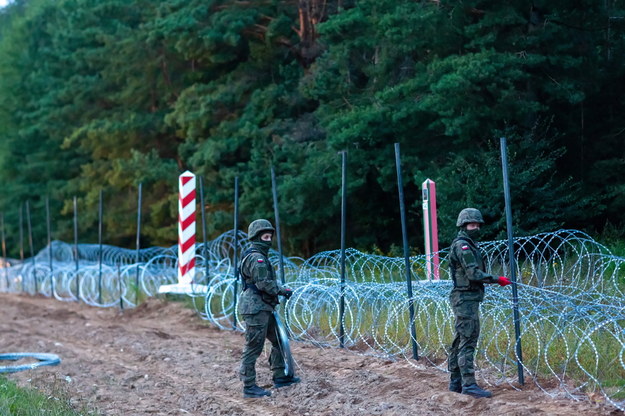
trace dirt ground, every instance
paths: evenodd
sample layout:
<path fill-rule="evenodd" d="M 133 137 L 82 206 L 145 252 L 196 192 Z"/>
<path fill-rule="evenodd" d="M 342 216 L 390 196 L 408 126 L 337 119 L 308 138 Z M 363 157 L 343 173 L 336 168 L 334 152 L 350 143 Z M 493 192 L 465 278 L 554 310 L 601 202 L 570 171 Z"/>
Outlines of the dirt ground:
<path fill-rule="evenodd" d="M 414 367 L 404 360 L 391 361 L 334 349 L 324 349 L 301 343 L 292 343 L 292 348 L 303 382 L 273 391 L 271 398 L 247 399 L 242 398 L 242 386 L 237 377 L 238 364 L 244 339 L 240 333 L 212 328 L 179 303 L 153 299 L 135 309 L 122 313 L 118 310 L 96 308 L 37 297 L 0 293 L 0 353 L 19 352 L 46 352 L 58 354 L 62 360 L 61 365 L 12 374 L 8 377 L 24 385 L 31 384 L 45 389 L 45 383 L 62 385 L 77 406 L 95 408 L 103 415 L 325 415 L 394 415 L 593 415 L 622 414 L 602 403 L 589 401 L 578 402 L 565 398 L 553 399 L 531 385 L 518 392 L 507 385 L 492 388 L 493 399 L 477 399 L 446 391 L 447 375 L 420 362 Z M 259 385 L 270 389 L 271 381 L 265 354 L 258 363 Z"/>

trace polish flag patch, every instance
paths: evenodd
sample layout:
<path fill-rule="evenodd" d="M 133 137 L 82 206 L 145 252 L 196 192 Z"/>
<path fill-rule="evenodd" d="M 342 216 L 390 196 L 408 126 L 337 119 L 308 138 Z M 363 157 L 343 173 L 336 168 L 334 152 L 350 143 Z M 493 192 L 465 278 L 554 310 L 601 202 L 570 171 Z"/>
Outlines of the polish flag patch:
<path fill-rule="evenodd" d="M 258 259 L 257 262 L 260 263 L 264 263 L 264 260 L 262 259 Z"/>
<path fill-rule="evenodd" d="M 462 250 L 469 250 L 469 249 L 468 245 L 464 245 L 460 248 L 462 248 Z"/>

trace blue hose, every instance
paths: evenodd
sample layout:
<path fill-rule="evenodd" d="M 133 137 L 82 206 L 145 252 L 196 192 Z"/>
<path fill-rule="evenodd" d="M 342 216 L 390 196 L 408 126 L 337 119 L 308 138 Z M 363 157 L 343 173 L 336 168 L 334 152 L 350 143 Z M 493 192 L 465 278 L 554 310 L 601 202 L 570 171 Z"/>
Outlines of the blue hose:
<path fill-rule="evenodd" d="M 21 371 L 34 369 L 41 366 L 54 365 L 58 365 L 61 361 L 57 355 L 48 353 L 7 353 L 5 354 L 0 354 L 0 360 L 10 360 L 14 361 L 26 358 L 34 358 L 40 361 L 39 362 L 15 366 L 0 366 L 0 373 L 12 373 Z"/>

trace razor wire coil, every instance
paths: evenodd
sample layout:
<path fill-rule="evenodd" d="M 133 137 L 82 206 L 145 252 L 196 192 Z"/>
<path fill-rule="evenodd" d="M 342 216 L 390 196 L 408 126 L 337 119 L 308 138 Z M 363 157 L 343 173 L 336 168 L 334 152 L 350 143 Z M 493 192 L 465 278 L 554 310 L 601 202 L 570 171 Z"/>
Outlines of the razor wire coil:
<path fill-rule="evenodd" d="M 578 400 L 582 392 L 597 392 L 618 409 L 625 410 L 625 315 L 623 292 L 625 281 L 625 258 L 618 257 L 585 233 L 573 229 L 514 239 L 524 370 L 543 391 L 552 396 L 563 393 Z M 339 305 L 342 293 L 344 298 L 344 342 L 347 347 L 363 353 L 389 357 L 411 358 L 410 326 L 414 323 L 420 355 L 445 372 L 447 352 L 452 340 L 454 320 L 448 300 L 451 285 L 448 266 L 448 249 L 438 252 L 440 280 L 428 280 L 427 269 L 433 259 L 423 255 L 410 257 L 413 296 L 410 300 L 406 293 L 404 259 L 368 254 L 349 248 L 346 252 L 346 285 L 340 283 L 340 250 L 325 251 L 308 258 L 283 258 L 285 277 L 294 294 L 281 309 L 292 338 L 324 347 L 339 347 Z M 31 259 L 0 269 L 0 291 L 38 293 L 64 301 L 80 300 L 97 307 L 136 306 L 138 300 L 157 294 L 159 285 L 176 283 L 177 277 L 176 247 L 132 250 L 103 245 L 101 273 L 99 245 L 94 244 L 70 245 L 55 240 Z M 234 308 L 235 289 L 234 268 L 235 235 L 232 230 L 207 243 L 196 245 L 196 283 L 208 286 L 207 292 L 193 295 L 193 302 L 200 317 L 223 329 L 233 329 L 235 321 L 244 322 Z M 516 367 L 516 339 L 513 331 L 511 289 L 489 286 L 481 308 L 482 322 L 476 362 L 485 383 L 508 383 L 513 386 Z M 482 242 L 487 271 L 496 275 L 509 275 L 507 241 Z M 242 254 L 247 245 L 244 233 L 239 232 L 237 251 Z M 279 254 L 272 250 L 269 257 L 273 264 L 279 266 Z M 410 322 L 408 308 L 412 302 L 415 312 L 414 322 Z"/>
<path fill-rule="evenodd" d="M 27 359 L 33 359 L 37 360 L 36 362 L 11 366 L 0 366 L 0 373 L 13 373 L 21 371 L 30 370 L 43 366 L 51 366 L 58 365 L 61 361 L 57 355 L 48 353 L 2 353 L 0 356 L 0 361 L 10 360 L 11 361 L 15 361 Z"/>

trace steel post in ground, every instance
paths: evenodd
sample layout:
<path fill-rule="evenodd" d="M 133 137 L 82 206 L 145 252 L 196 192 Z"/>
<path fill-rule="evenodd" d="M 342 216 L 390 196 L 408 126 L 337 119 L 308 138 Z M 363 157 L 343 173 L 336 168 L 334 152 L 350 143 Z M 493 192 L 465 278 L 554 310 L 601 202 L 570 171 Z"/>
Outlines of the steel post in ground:
<path fill-rule="evenodd" d="M 51 219 L 49 199 L 49 196 L 46 196 L 46 212 L 47 232 L 49 263 L 50 274 L 49 277 L 51 288 L 51 297 L 55 296 L 54 295 L 54 290 L 53 267 L 53 258 L 52 250 Z"/>
<path fill-rule="evenodd" d="M 2 254 L 4 262 L 3 266 L 4 270 L 4 274 L 7 286 L 7 290 L 9 290 L 10 281 L 8 275 L 8 267 L 9 265 L 7 260 L 6 239 L 5 228 L 4 213 L 0 213 L 1 229 L 0 228 L 1 234 Z"/>
<path fill-rule="evenodd" d="M 340 265 L 340 292 L 339 315 L 339 334 L 340 348 L 344 348 L 345 340 L 344 315 L 345 315 L 345 296 L 346 274 L 346 230 L 347 208 L 347 182 L 347 151 L 341 151 L 341 174 L 342 178 L 341 199 L 341 232 Z"/>
<path fill-rule="evenodd" d="M 21 263 L 20 264 L 21 271 L 23 271 L 24 265 L 24 237 L 23 222 L 24 222 L 23 218 L 24 206 L 22 202 L 19 209 L 19 251 Z M 19 273 L 21 274 L 21 280 L 22 292 L 26 291 L 25 290 L 25 283 L 23 273 Z"/>
<path fill-rule="evenodd" d="M 234 191 L 234 256 L 233 260 L 234 274 L 234 279 L 233 296 L 234 300 L 233 317 L 233 328 L 237 329 L 237 312 L 238 290 L 239 276 L 238 253 L 238 249 L 239 243 L 238 239 L 239 221 L 239 178 L 235 176 Z"/>
<path fill-rule="evenodd" d="M 272 165 L 271 170 L 272 192 L 273 199 L 274 213 L 276 233 L 276 238 L 278 247 L 279 257 L 279 263 L 280 277 L 282 285 L 285 285 L 284 256 L 282 245 L 281 230 L 279 212 L 279 207 L 276 176 L 274 167 Z M 288 332 L 289 324 L 289 319 L 288 312 L 285 306 L 285 326 Z"/>
<path fill-rule="evenodd" d="M 121 272 L 120 268 L 120 264 L 118 262 L 117 267 L 117 272 L 119 291 L 120 291 L 119 298 L 120 310 L 124 311 L 123 298 L 123 289 Z"/>
<path fill-rule="evenodd" d="M 399 143 L 395 143 L 395 157 L 397 176 L 398 195 L 399 199 L 400 213 L 402 232 L 402 238 L 405 267 L 405 276 L 407 287 L 408 304 L 409 306 L 410 329 L 412 348 L 412 353 L 413 359 L 418 360 L 418 346 L 416 341 L 415 318 L 414 303 L 412 287 L 412 278 L 409 251 L 407 232 L 406 215 L 402 173 L 401 166 L 400 147 Z"/>
<path fill-rule="evenodd" d="M 506 138 L 502 137 L 500 141 L 502 165 L 505 204 L 508 245 L 509 263 L 510 277 L 512 282 L 513 304 L 513 315 L 515 331 L 516 345 L 518 380 L 521 385 L 524 385 L 524 380 L 522 350 L 520 330 L 520 318 L 518 304 L 518 295 L 515 259 L 511 203 L 510 188 L 508 172 L 507 149 Z"/>
<path fill-rule="evenodd" d="M 23 217 L 23 212 L 24 208 L 23 204 L 20 204 L 19 217 L 19 240 L 20 248 L 19 246 L 20 252 L 20 260 L 23 261 L 25 256 L 24 253 L 24 244 Z"/>
<path fill-rule="evenodd" d="M 139 304 L 139 275 L 140 247 L 141 225 L 142 192 L 142 183 L 138 184 L 137 213 L 137 223 L 136 244 L 135 267 L 136 265 L 135 284 L 135 304 Z"/>
<path fill-rule="evenodd" d="M 201 213 L 202 225 L 203 247 L 202 253 L 204 260 L 205 264 L 205 281 L 207 285 L 209 281 L 209 267 L 208 250 L 207 246 L 208 238 L 206 218 L 205 204 L 204 197 L 204 183 L 203 176 L 199 176 L 200 200 Z"/>
<path fill-rule="evenodd" d="M 76 296 L 78 303 L 80 300 L 80 284 L 79 265 L 78 242 L 78 217 L 77 202 L 77 198 L 75 195 L 73 198 L 73 220 L 74 242 L 74 248 L 73 246 L 75 264 L 76 280 Z"/>
<path fill-rule="evenodd" d="M 98 243 L 99 247 L 98 254 L 98 262 L 99 266 L 98 279 L 98 296 L 99 304 L 102 305 L 102 273 L 103 251 L 102 241 L 103 219 L 103 192 L 101 189 L 99 193 L 98 216 Z"/>
<path fill-rule="evenodd" d="M 281 236 L 281 231 L 279 213 L 279 207 L 277 193 L 277 186 L 275 172 L 274 168 L 272 166 L 271 171 L 272 190 L 273 198 L 273 202 L 275 223 L 276 233 L 276 237 L 278 248 L 279 256 L 279 260 L 280 278 L 283 285 L 285 284 L 285 279 L 284 266 L 282 245 Z"/>
<path fill-rule="evenodd" d="M 36 295 L 39 291 L 38 279 L 36 269 L 36 261 L 34 253 L 34 249 L 32 228 L 32 224 L 30 210 L 30 206 L 29 201 L 26 201 L 26 214 L 27 220 L 28 236 L 30 252 L 33 268 L 33 276 L 35 284 L 35 293 Z"/>
<path fill-rule="evenodd" d="M 199 176 L 200 200 L 200 205 L 202 224 L 203 248 L 202 255 L 204 259 L 205 272 L 205 276 L 204 281 L 208 288 L 209 280 L 209 253 L 207 245 L 208 243 L 208 237 L 206 217 L 206 209 L 204 195 L 204 183 L 203 176 Z M 206 297 L 204 297 L 204 302 L 206 302 Z M 204 309 L 206 309 L 206 304 L 204 304 Z M 236 303 L 235 305 L 235 312 L 236 310 Z M 236 318 L 236 311 L 235 313 L 235 320 Z M 195 304 L 195 297 L 194 302 Z"/>

